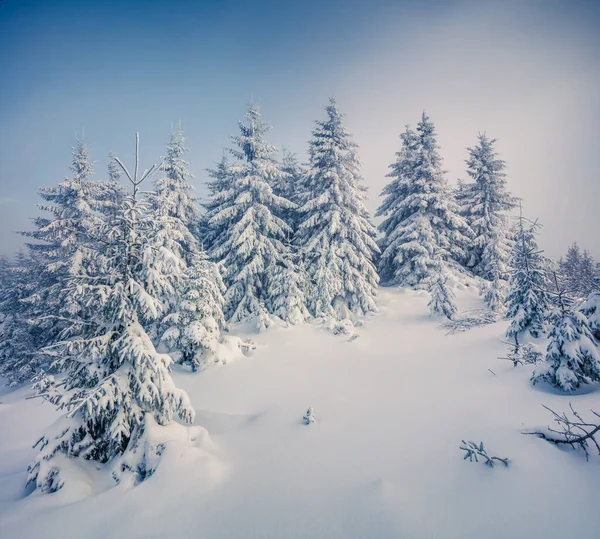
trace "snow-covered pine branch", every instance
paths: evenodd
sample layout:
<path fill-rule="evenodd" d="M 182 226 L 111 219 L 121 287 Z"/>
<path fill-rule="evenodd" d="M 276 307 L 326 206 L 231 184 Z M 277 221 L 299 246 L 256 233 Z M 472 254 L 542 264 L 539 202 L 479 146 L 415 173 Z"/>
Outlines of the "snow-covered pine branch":
<path fill-rule="evenodd" d="M 564 411 L 561 415 L 545 405 L 544 406 L 554 417 L 554 421 L 558 425 L 558 429 L 547 427 L 546 429 L 529 432 L 524 432 L 523 434 L 536 436 L 556 445 L 567 445 L 573 448 L 582 450 L 586 456 L 586 460 L 589 459 L 589 451 L 590 447 L 594 447 L 600 456 L 600 414 L 591 409 L 591 413 L 597 418 L 592 422 L 584 420 L 578 412 L 577 413 L 570 402 L 569 406 L 572 416 L 571 418 Z"/>

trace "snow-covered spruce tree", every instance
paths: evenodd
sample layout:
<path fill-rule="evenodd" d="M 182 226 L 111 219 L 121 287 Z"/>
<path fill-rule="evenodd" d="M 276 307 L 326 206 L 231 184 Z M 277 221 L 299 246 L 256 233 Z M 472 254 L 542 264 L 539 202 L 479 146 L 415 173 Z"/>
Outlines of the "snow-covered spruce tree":
<path fill-rule="evenodd" d="M 130 471 L 137 482 L 152 474 L 163 446 L 149 438 L 148 431 L 157 432 L 157 425 L 166 425 L 175 416 L 184 421 L 193 422 L 194 411 L 185 392 L 174 387 L 169 371 L 171 357 L 157 353 L 140 321 L 159 316 L 162 305 L 161 298 L 151 294 L 147 282 L 152 267 L 153 290 L 173 288 L 181 276 L 175 255 L 164 247 L 157 249 L 152 241 L 151 217 L 146 211 L 146 204 L 139 197 L 140 184 L 156 170 L 155 166 L 138 176 L 138 136 L 136 135 L 135 173 L 131 175 L 118 159 L 133 189 L 123 200 L 115 222 L 103 222 L 93 232 L 108 240 L 101 243 L 96 255 L 98 262 L 92 275 L 80 268 L 78 274 L 71 275 L 66 290 L 84 305 L 94 307 L 80 311 L 87 319 L 74 322 L 65 332 L 68 338 L 51 346 L 64 377 L 59 385 L 46 378 L 40 385 L 41 396 L 66 412 L 36 444 L 41 451 L 29 468 L 28 481 L 44 492 L 54 492 L 63 486 L 73 465 L 66 466 L 65 457 L 90 460 L 111 466 L 114 478 L 118 481 Z"/>
<path fill-rule="evenodd" d="M 300 209 L 301 215 L 295 240 L 312 284 L 306 300 L 312 315 L 333 317 L 337 319 L 350 318 L 376 310 L 375 300 L 378 276 L 372 259 L 379 250 L 374 238 L 375 232 L 363 203 L 366 198 L 366 189 L 363 185 L 359 170 L 360 163 L 356 151 L 357 146 L 343 124 L 343 117 L 332 98 L 326 109 L 327 119 L 318 122 L 309 145 L 309 168 L 305 176 L 302 190 L 308 198 Z"/>
<path fill-rule="evenodd" d="M 596 339 L 596 340 L 600 342 L 600 273 L 595 279 L 594 284 L 594 288 L 590 293 L 585 302 L 581 305 L 580 310 L 587 318 L 590 328 Z"/>
<path fill-rule="evenodd" d="M 495 139 L 488 138 L 486 134 L 479 134 L 477 145 L 468 149 L 467 174 L 473 179 L 471 183 L 462 184 L 459 194 L 461 213 L 474 233 L 474 237 L 470 247 L 467 265 L 472 268 L 473 272 L 483 278 L 492 281 L 499 276 L 504 280 L 507 274 L 507 266 L 510 249 L 508 218 L 505 213 L 515 207 L 516 199 L 506 191 L 505 166 L 504 161 L 498 158 L 494 149 Z"/>
<path fill-rule="evenodd" d="M 74 297 L 66 293 L 66 281 L 73 275 L 85 272 L 93 259 L 96 246 L 92 246 L 89 240 L 89 233 L 101 220 L 101 212 L 106 204 L 106 182 L 94 182 L 88 178 L 93 172 L 93 163 L 90 159 L 87 147 L 84 142 L 78 141 L 72 152 L 71 176 L 54 187 L 40 189 L 39 194 L 45 202 L 37 206 L 49 215 L 34 218 L 35 230 L 21 233 L 25 236 L 32 238 L 37 242 L 27 244 L 31 255 L 30 262 L 38 266 L 33 270 L 37 283 L 34 294 L 22 300 L 28 303 L 28 314 L 30 319 L 37 327 L 41 347 L 58 338 L 71 319 L 79 313 L 81 306 Z"/>
<path fill-rule="evenodd" d="M 167 155 L 163 158 L 162 167 L 165 175 L 155 183 L 155 192 L 162 200 L 162 210 L 175 217 L 183 223 L 196 239 L 198 239 L 198 225 L 200 220 L 199 199 L 195 194 L 195 190 L 189 181 L 194 178 L 188 168 L 189 164 L 184 158 L 188 150 L 185 146 L 185 139 L 182 127 L 179 125 L 176 131 L 172 133 L 167 146 Z"/>
<path fill-rule="evenodd" d="M 115 161 L 113 153 L 109 152 L 109 161 L 107 167 L 108 181 L 104 183 L 104 189 L 105 193 L 103 206 L 100 210 L 105 217 L 109 219 L 115 219 L 122 199 L 125 195 L 123 187 L 120 183 L 121 175 L 121 170 Z"/>
<path fill-rule="evenodd" d="M 460 263 L 465 260 L 471 232 L 465 220 L 459 215 L 458 207 L 446 182 L 435 136 L 434 125 L 424 112 L 415 132 L 409 126 L 401 136 L 402 146 L 388 176 L 393 180 L 382 190 L 383 202 L 375 215 L 385 217 L 378 229 L 384 234 L 380 244 L 382 252 L 379 263 L 379 271 L 384 283 L 425 288 L 437 270 L 436 256 L 441 256 L 444 266 Z"/>
<path fill-rule="evenodd" d="M 597 271 L 597 263 L 591 255 L 588 250 L 584 250 L 581 259 L 579 268 L 578 289 L 578 293 L 579 297 L 584 298 L 594 291 L 596 287 Z"/>
<path fill-rule="evenodd" d="M 535 384 L 541 381 L 545 381 L 565 392 L 571 392 L 576 389 L 582 384 L 600 380 L 600 352 L 596 345 L 586 317 L 580 312 L 574 311 L 569 300 L 559 285 L 558 279 L 555 274 L 554 279 L 556 290 L 558 308 L 554 309 L 549 317 L 549 321 L 552 326 L 549 336 L 550 340 L 546 353 L 545 360 L 532 374 L 532 383 Z"/>
<path fill-rule="evenodd" d="M 2 268 L 2 283 L 0 291 L 0 376 L 5 377 L 11 387 L 29 381 L 45 366 L 48 359 L 38 353 L 39 344 L 42 336 L 39 330 L 30 323 L 31 308 L 28 302 L 23 300 L 32 297 L 35 293 L 37 282 L 35 270 L 36 266 L 30 256 L 20 251 L 13 262 L 5 261 Z"/>
<path fill-rule="evenodd" d="M 170 355 L 177 362 L 190 365 L 193 371 L 201 370 L 211 365 L 222 361 L 219 345 L 223 342 L 222 331 L 225 326 L 223 311 L 223 295 L 225 288 L 216 265 L 208 259 L 203 254 L 185 268 L 183 279 L 177 289 L 179 296 L 171 312 L 162 319 L 160 341 L 166 345 Z"/>
<path fill-rule="evenodd" d="M 540 227 L 537 222 L 527 223 L 521 212 L 518 220 L 517 231 L 511 254 L 508 289 L 505 301 L 507 310 L 504 317 L 511 322 L 506 332 L 507 337 L 514 340 L 517 347 L 520 337 L 527 332 L 534 338 L 538 338 L 544 331 L 544 322 L 547 317 L 550 306 L 546 290 L 547 280 L 545 273 L 546 260 L 537 246 L 536 236 Z"/>
<path fill-rule="evenodd" d="M 192 177 L 184 160 L 185 151 L 183 131 L 180 126 L 171 136 L 161 168 L 166 175 L 155 182 L 155 189 L 148 196 L 150 214 L 152 218 L 152 237 L 156 248 L 165 249 L 174 254 L 182 279 L 170 294 L 156 293 L 162 297 L 163 305 L 162 315 L 157 319 L 155 328 L 151 333 L 157 342 L 163 342 L 176 361 L 191 365 L 194 370 L 218 361 L 218 347 L 221 341 L 221 331 L 225 325 L 222 309 L 224 286 L 216 264 L 209 261 L 198 240 L 198 227 L 200 216 L 196 197 L 189 181 Z"/>
<path fill-rule="evenodd" d="M 246 114 L 247 124 L 239 122 L 240 134 L 232 138 L 236 148 L 230 152 L 237 160 L 223 171 L 228 176 L 217 180 L 227 188 L 212 194 L 209 200 L 208 225 L 214 232 L 210 255 L 224 267 L 224 278 L 227 288 L 225 295 L 225 312 L 227 319 L 235 322 L 253 320 L 264 327 L 265 310 L 271 310 L 279 291 L 274 285 L 274 277 L 285 264 L 284 259 L 287 250 L 285 241 L 293 232 L 280 216 L 288 209 L 294 209 L 293 203 L 273 193 L 272 186 L 284 174 L 275 158 L 276 148 L 265 141 L 264 136 L 270 128 L 262 119 L 258 107 L 251 103 Z"/>
<path fill-rule="evenodd" d="M 490 246 L 488 250 L 488 258 L 486 262 L 487 274 L 489 281 L 483 286 L 482 293 L 484 301 L 489 309 L 497 313 L 502 313 L 505 309 L 504 301 L 505 295 L 504 291 L 505 285 L 505 272 L 507 269 L 503 254 L 503 247 L 497 246 L 502 240 L 498 237 L 494 237 L 490 239 Z"/>
<path fill-rule="evenodd" d="M 200 239 L 203 248 L 207 253 L 211 252 L 214 245 L 222 243 L 226 227 L 226 223 L 209 225 L 210 216 L 221 206 L 221 201 L 218 195 L 229 190 L 234 177 L 231 168 L 231 162 L 229 152 L 225 150 L 221 159 L 214 169 L 207 169 L 208 176 L 212 179 L 205 183 L 208 191 L 208 197 L 202 201 L 202 205 L 205 210 L 201 217 L 200 224 Z"/>
<path fill-rule="evenodd" d="M 283 174 L 277 178 L 272 187 L 275 194 L 293 202 L 297 207 L 285 210 L 282 216 L 281 216 L 291 229 L 295 231 L 298 225 L 299 217 L 298 209 L 302 206 L 305 200 L 302 191 L 302 185 L 304 170 L 296 155 L 284 148 L 282 151 L 282 158 L 281 162 Z"/>
<path fill-rule="evenodd" d="M 580 270 L 582 258 L 582 253 L 580 248 L 575 241 L 568 249 L 565 258 L 559 261 L 561 276 L 561 278 L 568 293 L 575 297 L 579 297 L 580 289 Z"/>
<path fill-rule="evenodd" d="M 432 315 L 438 314 L 446 317 L 451 320 L 455 317 L 457 310 L 455 302 L 455 295 L 448 285 L 448 277 L 444 272 L 441 259 L 438 258 L 434 273 L 431 278 L 428 288 L 430 299 L 428 306 Z"/>
<path fill-rule="evenodd" d="M 292 325 L 299 323 L 305 322 L 310 316 L 305 303 L 306 281 L 306 277 L 300 265 L 299 257 L 295 252 L 294 247 L 289 247 L 283 257 L 282 261 L 269 276 L 269 288 L 271 292 L 271 297 L 269 307 L 269 311 L 283 320 Z"/>

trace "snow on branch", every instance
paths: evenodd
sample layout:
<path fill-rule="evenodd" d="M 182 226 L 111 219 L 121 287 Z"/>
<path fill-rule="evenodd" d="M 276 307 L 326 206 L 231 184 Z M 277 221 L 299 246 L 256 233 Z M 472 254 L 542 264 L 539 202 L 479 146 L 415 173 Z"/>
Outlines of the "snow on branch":
<path fill-rule="evenodd" d="M 440 327 L 443 329 L 447 330 L 446 335 L 452 335 L 458 333 L 467 331 L 471 329 L 495 323 L 498 319 L 499 314 L 487 309 L 475 309 L 473 310 L 466 311 L 452 320 L 444 323 Z"/>
<path fill-rule="evenodd" d="M 495 461 L 503 463 L 507 468 L 509 464 L 508 458 L 502 458 L 489 455 L 482 441 L 478 444 L 472 441 L 468 441 L 462 440 L 461 450 L 465 451 L 464 460 L 469 459 L 470 462 L 479 462 L 480 457 L 487 466 L 495 467 Z"/>
<path fill-rule="evenodd" d="M 499 357 L 499 359 L 507 360 L 512 362 L 514 367 L 521 365 L 535 365 L 539 363 L 543 360 L 543 354 L 535 344 L 530 343 L 520 344 L 515 344 L 514 342 L 500 341 L 511 347 L 510 353 L 503 357 Z"/>
<path fill-rule="evenodd" d="M 569 417 L 565 411 L 561 415 L 545 405 L 542 406 L 554 416 L 554 420 L 558 427 L 557 429 L 549 427 L 541 430 L 529 432 L 524 432 L 525 435 L 534 435 L 549 442 L 559 445 L 567 445 L 575 449 L 583 450 L 588 461 L 589 457 L 589 449 L 593 447 L 598 451 L 598 455 L 600 455 L 600 414 L 591 409 L 591 413 L 599 419 L 591 422 L 585 421 L 573 407 L 571 403 L 568 404 L 571 411 L 572 417 Z"/>

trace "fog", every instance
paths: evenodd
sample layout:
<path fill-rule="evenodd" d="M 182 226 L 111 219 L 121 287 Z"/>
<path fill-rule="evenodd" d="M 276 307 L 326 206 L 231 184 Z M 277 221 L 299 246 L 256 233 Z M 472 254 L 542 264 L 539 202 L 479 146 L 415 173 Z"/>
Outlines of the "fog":
<path fill-rule="evenodd" d="M 364 177 L 370 193 L 369 208 L 374 213 L 405 123 L 415 124 L 425 109 L 435 123 L 449 182 L 464 176 L 466 149 L 483 130 L 498 140 L 497 149 L 507 164 L 508 188 L 523 200 L 524 213 L 544 224 L 540 245 L 552 256 L 560 256 L 574 239 L 600 259 L 597 211 L 600 207 L 600 11 L 594 2 L 377 2 L 222 2 L 214 5 L 208 2 L 129 2 L 124 6 L 109 2 L 33 2 L 6 0 L 0 4 L 0 252 L 10 254 L 24 243 L 14 231 L 30 228 L 29 218 L 36 214 L 37 187 L 56 184 L 68 171 L 70 146 L 83 131 L 97 165 L 97 178 L 103 177 L 109 150 L 130 161 L 135 130 L 141 133 L 143 166 L 158 161 L 172 124 L 181 119 L 187 135 L 191 166 L 201 195 L 207 168 L 219 159 L 250 99 L 260 103 L 265 119 L 274 126 L 269 140 L 280 146 L 285 145 L 303 157 L 314 121 L 323 116 L 322 105 L 334 94 L 360 147 Z"/>

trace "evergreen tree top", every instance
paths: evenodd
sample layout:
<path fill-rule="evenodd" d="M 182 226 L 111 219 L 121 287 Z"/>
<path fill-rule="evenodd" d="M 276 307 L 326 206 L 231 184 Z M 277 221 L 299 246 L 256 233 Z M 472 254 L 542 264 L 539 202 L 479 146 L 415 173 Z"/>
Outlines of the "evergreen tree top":
<path fill-rule="evenodd" d="M 79 180 L 84 180 L 93 174 L 93 167 L 95 162 L 91 161 L 87 146 L 84 141 L 77 139 L 75 147 L 72 147 L 72 164 L 69 168 L 74 175 L 74 179 Z"/>
<path fill-rule="evenodd" d="M 108 172 L 109 180 L 114 183 L 118 183 L 121 177 L 121 170 L 119 166 L 114 159 L 114 155 L 111 151 L 109 154 L 109 161 L 107 167 Z"/>
<path fill-rule="evenodd" d="M 264 135 L 271 130 L 271 126 L 263 121 L 258 105 L 254 103 L 250 103 L 245 114 L 246 123 L 239 121 L 238 124 L 240 130 L 240 134 L 232 137 L 233 142 L 242 151 L 231 150 L 231 153 L 238 159 L 251 163 L 257 160 L 273 160 L 277 148 L 265 142 Z"/>
<path fill-rule="evenodd" d="M 194 177 L 187 168 L 190 164 L 183 158 L 188 151 L 185 145 L 185 139 L 183 129 L 180 124 L 177 129 L 171 134 L 169 142 L 167 144 L 167 154 L 163 159 L 163 168 L 168 178 L 174 180 L 187 180 Z"/>
<path fill-rule="evenodd" d="M 343 121 L 345 115 L 339 111 L 335 99 L 332 97 L 325 109 L 327 116 L 327 120 L 316 120 L 316 128 L 312 131 L 313 136 L 309 144 L 309 151 L 311 163 L 318 161 L 323 158 L 325 154 L 334 152 L 334 149 L 341 151 L 356 150 L 357 144 L 353 141 L 351 133 L 345 128 Z"/>
<path fill-rule="evenodd" d="M 478 142 L 474 147 L 466 148 L 469 153 L 469 158 L 465 161 L 468 167 L 467 172 L 474 182 L 483 183 L 493 182 L 502 188 L 506 183 L 505 179 L 506 175 L 503 171 L 505 168 L 505 162 L 497 157 L 497 153 L 494 149 L 494 145 L 498 140 L 489 138 L 486 133 L 478 134 Z"/>

